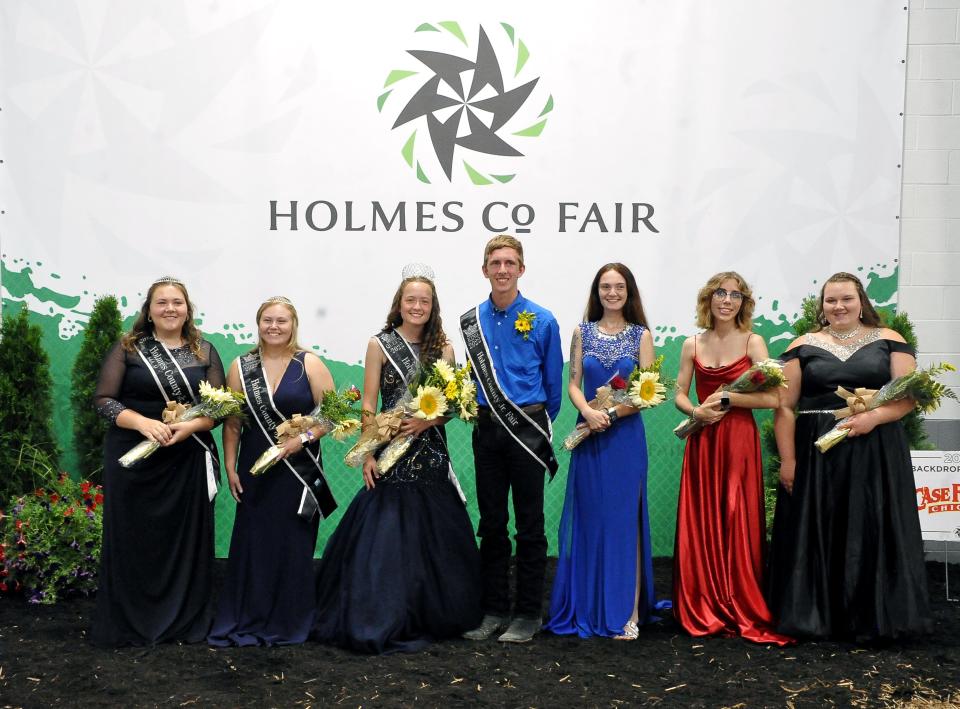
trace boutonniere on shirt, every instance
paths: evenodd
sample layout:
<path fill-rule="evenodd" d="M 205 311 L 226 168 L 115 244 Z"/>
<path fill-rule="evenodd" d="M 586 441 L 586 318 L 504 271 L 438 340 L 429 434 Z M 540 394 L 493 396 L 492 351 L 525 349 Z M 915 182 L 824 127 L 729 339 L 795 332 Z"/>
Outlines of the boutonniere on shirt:
<path fill-rule="evenodd" d="M 514 325 L 516 331 L 522 334 L 524 340 L 528 340 L 533 326 L 533 322 L 536 318 L 536 314 L 523 309 L 518 315 Z"/>

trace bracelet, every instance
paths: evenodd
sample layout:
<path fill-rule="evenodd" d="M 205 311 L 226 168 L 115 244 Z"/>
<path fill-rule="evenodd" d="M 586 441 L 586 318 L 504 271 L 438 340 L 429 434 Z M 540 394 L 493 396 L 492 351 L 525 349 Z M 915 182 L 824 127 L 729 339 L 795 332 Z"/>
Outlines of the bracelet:
<path fill-rule="evenodd" d="M 699 421 L 696 416 L 696 411 L 698 407 L 696 405 L 692 410 L 690 415 L 693 420 L 698 421 Z"/>
<path fill-rule="evenodd" d="M 606 411 L 608 417 L 611 424 L 619 418 L 619 414 L 617 412 L 616 407 L 612 407 L 608 409 Z"/>
<path fill-rule="evenodd" d="M 305 446 L 311 441 L 310 436 L 306 433 L 301 433 L 299 437 L 299 439 L 302 445 Z"/>
<path fill-rule="evenodd" d="M 307 429 L 304 434 L 310 442 L 312 442 L 316 439 L 316 435 L 313 433 L 312 429 Z"/>

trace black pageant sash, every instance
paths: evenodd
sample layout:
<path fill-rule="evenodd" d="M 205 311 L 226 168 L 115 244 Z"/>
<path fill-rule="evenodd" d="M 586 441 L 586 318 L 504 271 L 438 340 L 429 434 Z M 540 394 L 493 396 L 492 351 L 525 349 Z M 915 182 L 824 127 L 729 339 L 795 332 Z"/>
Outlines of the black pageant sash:
<path fill-rule="evenodd" d="M 318 456 L 306 445 L 301 452 L 283 459 L 284 464 L 304 487 L 297 511 L 298 516 L 307 521 L 311 520 L 315 514 L 319 513 L 322 520 L 327 517 L 338 507 L 326 481 Z M 251 353 L 240 358 L 240 372 L 247 405 L 260 429 L 270 445 L 276 445 L 273 433 L 285 419 L 277 410 L 273 402 L 270 384 L 262 367 L 261 359 L 257 353 Z"/>
<path fill-rule="evenodd" d="M 160 391 L 164 401 L 173 401 L 183 404 L 196 405 L 198 401 L 185 374 L 166 346 L 150 335 L 140 339 L 136 344 L 137 352 L 151 374 Z M 220 487 L 219 463 L 216 448 L 208 431 L 205 436 L 210 440 L 206 441 L 194 432 L 191 437 L 206 451 L 206 471 L 208 491 L 208 497 L 212 501 Z"/>
<path fill-rule="evenodd" d="M 474 308 L 463 314 L 460 319 L 461 332 L 472 368 L 493 416 L 517 442 L 522 448 L 547 470 L 552 480 L 559 467 L 552 446 L 552 429 L 548 415 L 546 431 L 505 395 L 499 383 L 493 365 L 488 346 L 479 323 L 479 308 Z"/>
<path fill-rule="evenodd" d="M 420 365 L 419 359 L 404 338 L 393 330 L 378 334 L 376 338 L 386 358 L 400 375 L 405 385 L 409 387 Z M 448 469 L 448 478 L 455 488 L 462 501 L 466 504 L 466 498 L 453 469 L 445 434 L 437 430 L 435 435 L 447 452 L 449 462 Z"/>
<path fill-rule="evenodd" d="M 378 334 L 376 338 L 385 356 L 404 381 L 405 385 L 409 387 L 419 367 L 419 359 L 405 340 L 394 330 Z"/>

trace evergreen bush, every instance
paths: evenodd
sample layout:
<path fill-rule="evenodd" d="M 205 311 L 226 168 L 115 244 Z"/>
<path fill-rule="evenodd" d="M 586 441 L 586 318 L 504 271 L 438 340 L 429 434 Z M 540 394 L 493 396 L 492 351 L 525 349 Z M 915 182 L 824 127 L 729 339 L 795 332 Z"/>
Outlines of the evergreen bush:
<path fill-rule="evenodd" d="M 29 322 L 29 312 L 25 304 L 17 314 L 4 316 L 2 323 L 2 338 L 0 342 L 0 500 L 5 500 L 29 490 L 32 480 L 32 472 L 22 459 L 21 452 L 26 443 L 40 450 L 55 462 L 60 454 L 52 429 L 52 382 L 49 358 L 42 345 L 42 333 L 40 327 Z"/>
<path fill-rule="evenodd" d="M 79 475 L 94 482 L 100 482 L 102 477 L 102 461 L 103 439 L 110 424 L 94 410 L 93 398 L 102 362 L 111 348 L 120 338 L 122 331 L 122 320 L 116 297 L 104 296 L 95 301 L 71 375 L 71 401 L 73 416 L 73 438 Z"/>

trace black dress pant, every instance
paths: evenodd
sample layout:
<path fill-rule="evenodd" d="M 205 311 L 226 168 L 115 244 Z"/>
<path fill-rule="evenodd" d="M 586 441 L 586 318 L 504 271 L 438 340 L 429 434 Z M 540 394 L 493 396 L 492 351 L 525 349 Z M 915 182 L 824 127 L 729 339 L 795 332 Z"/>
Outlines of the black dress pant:
<path fill-rule="evenodd" d="M 508 578 L 511 550 L 508 528 L 508 497 L 511 490 L 513 495 L 517 565 L 515 616 L 538 619 L 541 615 L 546 564 L 547 542 L 544 530 L 544 466 L 523 449 L 503 427 L 486 410 L 481 410 L 473 435 L 477 495 L 480 519 L 478 532 L 484 585 L 482 600 L 484 612 L 502 616 L 510 615 L 511 606 Z M 544 409 L 528 415 L 547 431 L 549 417 Z"/>

